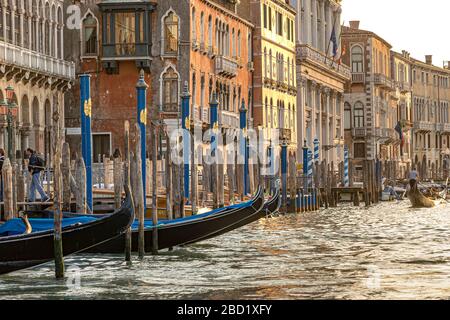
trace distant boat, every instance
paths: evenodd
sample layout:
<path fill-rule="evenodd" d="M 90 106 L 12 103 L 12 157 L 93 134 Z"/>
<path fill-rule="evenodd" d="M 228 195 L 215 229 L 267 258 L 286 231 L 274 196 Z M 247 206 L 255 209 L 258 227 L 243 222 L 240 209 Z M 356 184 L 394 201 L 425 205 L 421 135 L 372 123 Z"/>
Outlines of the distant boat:
<path fill-rule="evenodd" d="M 13 219 L 0 226 L 0 275 L 18 270 L 27 268 L 48 262 L 54 259 L 54 248 L 53 244 L 54 238 L 53 223 L 53 219 L 30 219 L 30 224 L 33 229 L 31 233 L 24 234 L 28 226 L 21 219 Z M 134 210 L 132 206 L 131 195 L 127 192 L 126 197 L 119 209 L 112 214 L 101 218 L 85 217 L 79 217 L 72 219 L 63 219 L 62 237 L 63 241 L 63 252 L 64 256 L 80 252 L 94 246 L 118 237 L 126 231 L 134 219 Z"/>
<path fill-rule="evenodd" d="M 426 197 L 422 194 L 418 188 L 418 186 L 417 182 L 415 182 L 408 192 L 408 198 L 414 208 L 431 208 L 435 206 L 435 202 L 432 200 Z"/>

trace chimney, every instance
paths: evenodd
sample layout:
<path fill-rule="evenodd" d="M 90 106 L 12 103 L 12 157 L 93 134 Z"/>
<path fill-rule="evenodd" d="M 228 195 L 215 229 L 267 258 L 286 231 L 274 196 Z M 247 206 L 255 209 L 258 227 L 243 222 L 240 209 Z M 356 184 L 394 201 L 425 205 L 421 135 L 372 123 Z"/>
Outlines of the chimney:
<path fill-rule="evenodd" d="M 360 21 L 349 21 L 350 27 L 350 28 L 355 29 L 359 29 Z"/>
<path fill-rule="evenodd" d="M 427 55 L 425 56 L 426 64 L 432 65 L 432 57 L 434 56 L 430 55 Z"/>

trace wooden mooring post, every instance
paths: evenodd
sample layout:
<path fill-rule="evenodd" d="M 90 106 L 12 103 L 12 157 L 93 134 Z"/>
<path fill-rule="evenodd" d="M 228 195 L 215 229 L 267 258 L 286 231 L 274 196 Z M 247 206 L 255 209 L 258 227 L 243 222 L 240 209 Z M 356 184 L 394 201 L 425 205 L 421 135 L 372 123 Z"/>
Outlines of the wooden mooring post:
<path fill-rule="evenodd" d="M 53 167 L 54 193 L 54 247 L 55 269 L 55 276 L 58 280 L 64 277 L 64 265 L 63 250 L 62 227 L 62 193 L 63 189 L 62 185 L 61 162 L 61 152 L 60 117 L 58 108 L 58 104 L 53 114 L 52 138 L 53 137 L 53 160 L 54 169 Z M 50 179 L 49 178 L 47 182 L 48 184 Z"/>
<path fill-rule="evenodd" d="M 125 148 L 124 157 L 124 184 L 127 191 L 131 193 L 130 182 L 130 140 L 129 142 L 130 136 L 130 131 L 129 122 L 125 120 L 124 127 L 124 144 Z M 125 261 L 131 263 L 132 235 L 131 226 L 127 230 L 125 234 Z M 131 198 L 133 202 L 133 197 L 131 197 Z M 134 202 L 133 207 L 134 209 Z"/>
<path fill-rule="evenodd" d="M 70 148 L 68 142 L 64 142 L 62 149 L 62 159 L 61 170 L 63 182 L 63 198 L 62 211 L 70 211 L 71 207 L 71 189 L 70 185 L 71 175 L 71 171 Z"/>
<path fill-rule="evenodd" d="M 157 194 L 157 163 L 158 141 L 159 126 L 156 122 L 152 122 L 152 138 L 153 136 L 152 145 L 152 220 L 154 228 L 152 234 L 152 254 L 154 255 L 158 254 L 158 227 L 157 229 L 158 221 L 158 217 Z M 184 195 L 181 195 L 183 200 Z"/>
<path fill-rule="evenodd" d="M 136 138 L 135 149 L 135 156 L 136 174 L 134 194 L 135 202 L 136 200 L 135 207 L 136 211 L 135 212 L 138 218 L 139 225 L 138 226 L 138 258 L 143 260 L 145 253 L 145 244 L 144 221 L 145 217 L 144 198 L 144 187 L 142 166 L 141 147 L 141 133 L 140 126 L 137 122 L 135 125 Z"/>

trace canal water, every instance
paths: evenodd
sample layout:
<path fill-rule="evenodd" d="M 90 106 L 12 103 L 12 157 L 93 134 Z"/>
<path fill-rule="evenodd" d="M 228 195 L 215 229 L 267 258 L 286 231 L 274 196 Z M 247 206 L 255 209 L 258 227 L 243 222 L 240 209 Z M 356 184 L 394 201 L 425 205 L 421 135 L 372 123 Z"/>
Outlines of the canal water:
<path fill-rule="evenodd" d="M 215 239 L 169 252 L 163 252 L 157 256 L 147 256 L 142 262 L 135 258 L 131 267 L 123 262 L 123 257 L 111 255 L 77 255 L 66 259 L 67 279 L 63 281 L 54 280 L 52 263 L 26 270 L 0 276 L 0 298 L 27 299 L 108 299 L 112 298 L 137 299 L 450 299 L 450 205 L 441 205 L 433 209 L 411 209 L 408 201 L 381 204 L 368 208 L 355 208 L 348 206 L 306 214 L 281 216 L 263 220 Z"/>

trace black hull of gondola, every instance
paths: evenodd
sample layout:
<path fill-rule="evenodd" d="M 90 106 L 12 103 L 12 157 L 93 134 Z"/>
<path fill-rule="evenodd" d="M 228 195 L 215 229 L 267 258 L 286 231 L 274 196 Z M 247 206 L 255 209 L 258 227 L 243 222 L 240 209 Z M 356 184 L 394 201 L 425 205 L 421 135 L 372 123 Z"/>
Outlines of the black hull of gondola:
<path fill-rule="evenodd" d="M 202 219 L 196 219 L 176 224 L 158 226 L 157 230 L 158 234 L 158 250 L 179 246 L 189 243 L 193 243 L 205 238 L 212 234 L 216 234 L 247 217 L 252 216 L 257 212 L 262 210 L 264 200 L 261 187 L 259 188 L 249 207 L 228 210 L 218 214 L 209 216 Z M 125 249 L 125 237 L 122 236 L 92 248 L 86 251 L 92 253 L 123 253 Z M 153 228 L 145 229 L 145 252 L 152 252 L 152 244 Z M 132 236 L 132 251 L 137 251 L 138 237 L 138 231 L 133 229 Z"/>
<path fill-rule="evenodd" d="M 186 245 L 201 241 L 207 240 L 224 234 L 245 226 L 268 216 L 269 215 L 278 211 L 281 205 L 281 200 L 280 191 L 281 190 L 277 189 L 273 197 L 268 201 L 264 204 L 263 209 L 243 219 L 228 227 L 223 229 L 216 233 L 208 235 L 208 236 L 197 240 L 192 242 L 186 243 Z"/>
<path fill-rule="evenodd" d="M 114 213 L 101 219 L 87 223 L 75 226 L 70 226 L 62 229 L 63 249 L 64 256 L 80 252 L 109 240 L 116 238 L 123 234 L 130 225 L 134 219 L 134 213 L 131 198 L 127 197 L 120 208 Z M 3 274 L 31 267 L 54 260 L 54 231 L 50 231 L 33 233 L 25 235 L 10 236 L 0 238 L 0 274 Z"/>

